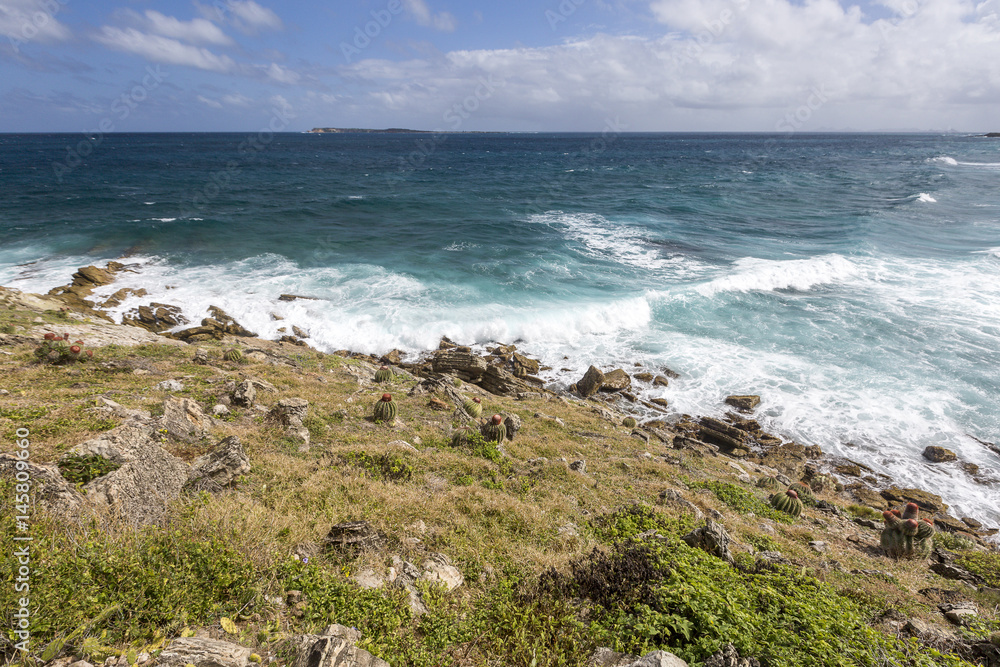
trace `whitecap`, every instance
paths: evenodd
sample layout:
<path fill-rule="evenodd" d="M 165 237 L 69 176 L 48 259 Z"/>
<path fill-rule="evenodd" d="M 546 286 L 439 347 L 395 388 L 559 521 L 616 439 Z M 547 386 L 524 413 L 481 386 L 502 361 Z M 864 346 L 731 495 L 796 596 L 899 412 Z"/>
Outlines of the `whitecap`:
<path fill-rule="evenodd" d="M 818 285 L 835 283 L 857 276 L 860 272 L 858 267 L 849 260 L 837 253 L 807 259 L 789 260 L 768 260 L 750 257 L 737 260 L 734 264 L 735 272 L 715 279 L 696 288 L 699 293 L 709 296 L 722 292 L 770 291 L 782 289 L 808 290 Z"/>
<path fill-rule="evenodd" d="M 936 199 L 930 195 L 926 193 L 921 193 L 916 197 L 916 201 L 928 203 L 936 203 Z"/>

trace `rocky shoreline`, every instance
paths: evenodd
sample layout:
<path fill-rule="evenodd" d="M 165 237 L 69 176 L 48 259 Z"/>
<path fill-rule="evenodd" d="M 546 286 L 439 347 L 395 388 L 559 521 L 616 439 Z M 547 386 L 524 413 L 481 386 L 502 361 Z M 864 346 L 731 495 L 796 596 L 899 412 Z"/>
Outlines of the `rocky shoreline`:
<path fill-rule="evenodd" d="M 717 466 L 745 487 L 790 488 L 825 497 L 812 500 L 811 523 L 823 531 L 819 540 L 805 529 L 808 551 L 822 557 L 818 572 L 844 571 L 839 561 L 827 556 L 833 541 L 870 556 L 883 555 L 870 534 L 883 529 L 878 512 L 910 504 L 938 531 L 985 552 L 994 552 L 998 529 L 965 517 L 952 517 L 941 497 L 921 489 L 902 488 L 858 462 L 826 456 L 819 447 L 790 442 L 765 430 L 753 416 L 763 398 L 740 393 L 726 397 L 722 418 L 676 414 L 665 401 L 643 401 L 636 388 L 668 385 L 680 377 L 669 368 L 634 371 L 591 367 L 567 390 L 549 388 L 539 375 L 547 368 L 509 344 L 495 344 L 482 354 L 443 338 L 438 347 L 407 361 L 398 349 L 377 356 L 338 351 L 333 354 L 351 362 L 338 371 L 358 387 L 344 402 L 343 420 L 355 398 L 380 389 L 380 371 L 409 386 L 405 396 L 430 412 L 452 418 L 425 422 L 439 429 L 450 420 L 485 433 L 486 418 L 471 413 L 468 395 L 497 403 L 504 431 L 496 450 L 503 459 L 527 420 L 533 432 L 568 431 L 559 411 L 564 407 L 589 416 L 605 430 L 621 431 L 641 452 L 613 463 L 628 475 L 644 466 L 674 466 L 694 475 L 694 461 Z M 132 526 L 154 526 L 163 520 L 169 504 L 187 494 L 226 495 L 253 467 L 241 438 L 230 434 L 215 443 L 226 419 L 237 417 L 250 434 L 265 429 L 306 454 L 312 445 L 311 403 L 240 367 L 241 362 L 288 369 L 307 377 L 296 359 L 308 351 L 308 333 L 290 324 L 293 334 L 279 341 L 262 340 L 218 307 L 193 327 L 175 307 L 153 303 L 139 307 L 119 326 L 100 309 L 117 305 L 130 294 L 123 288 L 98 305 L 87 297 L 130 267 L 112 262 L 104 269 L 83 266 L 67 285 L 40 296 L 0 287 L 0 305 L 39 314 L 30 325 L 0 334 L 0 346 L 36 345 L 44 333 L 65 328 L 86 339 L 89 346 L 167 345 L 187 363 L 206 368 L 209 391 L 197 401 L 183 395 L 186 379 L 175 374 L 153 385 L 150 367 L 139 361 L 100 361 L 106 372 L 126 372 L 141 378 L 161 401 L 155 410 L 128 408 L 104 394 L 92 400 L 88 412 L 111 418 L 119 424 L 66 450 L 59 462 L 100 459 L 108 465 L 103 474 L 75 487 L 54 464 L 30 464 L 41 501 L 60 515 L 84 517 L 109 513 Z M 392 554 L 392 567 L 363 567 L 349 575 L 353 584 L 365 589 L 404 589 L 412 615 L 423 616 L 434 598 L 423 591 L 426 582 L 442 584 L 447 592 L 464 585 L 464 576 L 445 554 L 422 546 L 428 529 L 422 520 L 405 530 L 414 532 L 393 547 L 368 521 L 335 522 L 320 545 L 304 542 L 295 547 L 295 561 L 306 562 L 322 550 L 341 552 L 403 550 Z M 262 659 L 243 646 L 228 641 L 227 617 L 220 630 L 175 638 L 157 654 L 118 652 L 90 663 L 62 657 L 49 664 L 59 667 L 128 667 L 139 664 L 245 667 Z M 766 565 L 792 562 L 779 552 L 739 544 L 722 525 L 724 514 L 703 504 L 710 487 L 689 480 L 659 492 L 658 505 L 707 522 L 684 536 L 682 540 L 732 565 L 737 549 L 753 552 Z M 921 589 L 950 623 L 962 626 L 977 608 L 961 598 L 967 593 L 1000 599 L 1000 593 L 944 549 L 935 549 L 917 569 L 955 583 L 960 590 Z M 339 624 L 320 632 L 287 638 L 295 667 L 388 666 L 359 645 L 361 633 Z M 951 642 L 968 656 L 981 656 L 981 664 L 996 665 L 1000 654 L 989 642 L 961 642 L 903 615 L 882 621 L 898 633 L 928 642 Z M 563 468 L 588 486 L 600 484 L 585 456 L 552 460 L 534 453 L 510 479 Z M 588 665 L 684 667 L 686 663 L 665 650 L 640 657 L 601 648 L 589 657 Z M 753 667 L 757 660 L 740 656 L 732 643 L 705 660 L 711 667 Z M 301 618 L 308 605 L 301 590 L 289 590 L 273 604 L 291 617 Z M 406 427 L 393 414 L 385 449 L 426 455 L 394 433 Z M 576 524 L 560 525 L 557 538 L 568 544 L 580 537 Z M 605 433 L 576 429 L 569 436 L 580 441 L 601 441 Z M 19 463 L 12 456 L 0 455 L 0 474 L 11 475 Z M 868 515 L 850 515 L 832 499 L 868 508 Z M 509 407 L 520 403 L 541 407 L 523 418 Z M 355 428 L 368 432 L 381 427 L 368 415 Z M 950 461 L 948 451 L 929 450 L 927 460 Z M 440 490 L 444 480 L 429 474 L 428 488 Z M 335 379 L 316 373 L 309 380 L 321 386 Z M 876 570 L 851 570 L 861 576 L 890 576 Z M 197 443 L 197 454 L 186 458 L 179 452 Z M 650 540 L 664 539 L 653 530 L 641 534 Z"/>
<path fill-rule="evenodd" d="M 982 542 L 1000 534 L 1000 526 L 986 526 L 971 517 L 952 517 L 940 495 L 916 488 L 904 488 L 860 462 L 825 455 L 818 446 L 806 446 L 766 433 L 752 416 L 762 397 L 754 395 L 731 395 L 724 400 L 730 410 L 723 419 L 674 413 L 664 399 L 642 400 L 634 391 L 634 386 L 667 386 L 681 376 L 666 366 L 656 374 L 645 372 L 630 374 L 621 367 L 605 371 L 592 366 L 566 392 L 549 390 L 538 372 L 552 369 L 520 353 L 513 343 L 488 347 L 484 356 L 444 338 L 437 349 L 420 353 L 414 361 L 404 362 L 404 352 L 393 349 L 379 356 L 339 350 L 332 354 L 376 364 L 391 364 L 415 376 L 444 386 L 453 379 L 477 385 L 490 394 L 522 399 L 532 395 L 561 396 L 563 400 L 586 400 L 608 420 L 619 422 L 630 415 L 637 423 L 631 435 L 646 442 L 653 440 L 674 448 L 712 456 L 720 455 L 774 469 L 792 481 L 803 480 L 833 489 L 860 504 L 881 511 L 898 504 L 913 502 L 932 517 L 935 528 Z M 123 337 L 129 340 L 193 345 L 208 341 L 228 341 L 246 345 L 269 344 L 215 305 L 198 325 L 171 331 L 190 323 L 177 306 L 152 302 L 123 315 L 122 326 L 142 330 L 149 334 Z M 96 288 L 113 283 L 120 272 L 134 272 L 137 268 L 112 260 L 103 269 L 95 266 L 80 267 L 69 284 L 52 289 L 47 295 L 19 295 L 17 302 L 32 308 L 51 308 L 54 302 L 74 320 L 95 318 L 114 323 L 104 310 L 119 306 L 128 296 L 145 296 L 145 291 L 122 288 L 100 303 L 89 299 Z M 308 347 L 309 332 L 289 323 L 289 332 L 276 343 Z M 956 461 L 955 453 L 939 447 L 927 447 L 922 455 L 932 463 Z M 980 477 L 977 465 L 961 462 L 962 469 L 981 485 L 1000 481 Z M 80 333 L 99 343 L 123 338 L 85 329 Z M 280 300 L 292 301 L 311 297 L 285 293 Z M 253 349 L 248 352 L 263 361 L 268 356 L 265 350 Z M 976 440 L 999 456 L 1000 445 Z M 9 295 L 15 291 L 0 287 Z"/>

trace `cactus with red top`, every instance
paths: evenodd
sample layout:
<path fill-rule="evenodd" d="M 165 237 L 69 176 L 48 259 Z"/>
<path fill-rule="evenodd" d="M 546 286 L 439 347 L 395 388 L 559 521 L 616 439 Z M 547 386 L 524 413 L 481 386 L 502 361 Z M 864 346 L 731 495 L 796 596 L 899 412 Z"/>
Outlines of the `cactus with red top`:
<path fill-rule="evenodd" d="M 482 427 L 481 432 L 485 439 L 489 442 L 503 442 L 506 437 L 506 428 L 503 419 L 500 415 L 493 415 L 490 421 Z"/>
<path fill-rule="evenodd" d="M 477 397 L 465 400 L 463 403 L 463 410 L 476 420 L 481 417 L 483 408 L 482 407 L 480 398 Z"/>
<path fill-rule="evenodd" d="M 919 519 L 919 507 L 914 503 L 908 503 L 902 513 L 897 510 L 888 510 L 883 513 L 885 526 L 880 537 L 880 544 L 887 555 L 895 559 L 918 559 L 928 557 L 933 547 L 933 537 L 935 530 L 932 524 L 928 521 Z"/>
<path fill-rule="evenodd" d="M 374 378 L 375 382 L 379 383 L 383 383 L 388 382 L 392 379 L 393 374 L 391 370 L 387 366 L 383 365 L 380 369 L 376 371 Z"/>
<path fill-rule="evenodd" d="M 373 414 L 375 420 L 383 422 L 391 422 L 395 419 L 397 411 L 397 406 L 393 400 L 392 395 L 388 393 L 384 393 L 379 401 L 377 401 L 374 407 Z"/>
<path fill-rule="evenodd" d="M 770 505 L 777 510 L 797 518 L 802 514 L 803 508 L 803 504 L 799 497 L 797 492 L 792 488 L 790 488 L 782 494 L 773 494 L 770 498 Z"/>

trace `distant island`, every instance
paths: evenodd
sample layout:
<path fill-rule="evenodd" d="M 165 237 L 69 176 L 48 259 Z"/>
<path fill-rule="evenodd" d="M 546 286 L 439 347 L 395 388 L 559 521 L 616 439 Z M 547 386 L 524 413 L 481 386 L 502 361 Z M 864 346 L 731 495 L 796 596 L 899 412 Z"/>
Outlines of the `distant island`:
<path fill-rule="evenodd" d="M 994 138 L 1000 138 L 1000 132 L 991 132 L 984 135 L 985 137 Z"/>
<path fill-rule="evenodd" d="M 436 130 L 419 130 L 400 128 L 372 129 L 356 128 L 313 128 L 308 133 L 359 133 L 382 134 L 420 133 L 425 134 L 497 134 L 501 132 L 477 131 Z"/>

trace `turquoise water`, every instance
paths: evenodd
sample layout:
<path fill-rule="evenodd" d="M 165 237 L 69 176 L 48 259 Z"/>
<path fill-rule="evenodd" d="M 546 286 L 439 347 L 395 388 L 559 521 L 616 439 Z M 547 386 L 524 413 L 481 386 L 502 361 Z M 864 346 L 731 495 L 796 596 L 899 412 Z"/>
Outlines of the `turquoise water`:
<path fill-rule="evenodd" d="M 976 484 L 957 467 L 925 464 L 919 454 L 928 444 L 942 445 L 1000 478 L 1000 460 L 965 434 L 1000 441 L 1000 142 L 966 135 L 446 135 L 306 135 L 146 134 L 104 136 L 98 144 L 79 135 L 0 135 L 0 284 L 38 292 L 66 282 L 75 267 L 125 257 L 138 268 L 104 293 L 125 286 L 145 287 L 153 300 L 181 305 L 193 322 L 216 304 L 262 335 L 277 338 L 279 326 L 299 325 L 321 349 L 382 352 L 395 347 L 413 354 L 436 346 L 442 334 L 463 343 L 514 342 L 556 369 L 544 377 L 553 384 L 569 385 L 591 364 L 655 370 L 666 365 L 683 375 L 668 388 L 645 388 L 646 397 L 665 397 L 680 413 L 721 414 L 727 393 L 760 393 L 762 421 L 785 436 L 855 459 L 899 480 L 941 493 L 957 514 L 1000 523 L 1000 484 Z M 286 292 L 319 297 L 319 301 L 278 302 Z"/>

